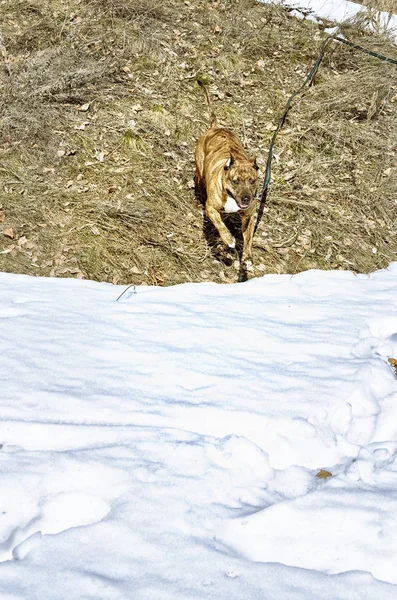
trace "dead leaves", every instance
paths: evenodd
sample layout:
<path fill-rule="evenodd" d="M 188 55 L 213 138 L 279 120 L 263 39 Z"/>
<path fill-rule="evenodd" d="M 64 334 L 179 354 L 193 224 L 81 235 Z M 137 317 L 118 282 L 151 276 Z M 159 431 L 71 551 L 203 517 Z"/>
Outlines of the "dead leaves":
<path fill-rule="evenodd" d="M 69 247 L 63 246 L 61 250 L 54 259 L 45 261 L 41 255 L 40 247 L 33 241 L 28 239 L 25 235 L 17 234 L 12 227 L 5 227 L 2 231 L 4 237 L 8 238 L 14 242 L 10 245 L 0 250 L 0 255 L 24 256 L 34 269 L 50 269 L 49 276 L 63 276 L 67 275 L 76 277 L 82 279 L 86 277 L 86 274 L 82 272 L 78 264 L 77 258 L 73 257 L 67 255 L 70 249 Z M 0 224 L 6 220 L 6 214 L 0 208 Z M 99 235 L 99 230 L 93 226 L 91 230 L 94 235 Z M 48 225 L 40 222 L 39 227 L 45 227 Z"/>
<path fill-rule="evenodd" d="M 3 230 L 3 235 L 11 239 L 14 239 L 14 232 L 12 228 L 13 227 L 5 227 Z M 0 209 L 0 223 L 4 223 L 6 216 L 3 210 Z"/>
<path fill-rule="evenodd" d="M 78 109 L 78 110 L 82 112 L 86 112 L 88 111 L 90 107 L 90 103 L 89 102 L 79 106 Z"/>
<path fill-rule="evenodd" d="M 14 239 L 14 233 L 12 228 L 6 228 L 4 229 L 3 230 L 3 235 L 9 238 Z"/>

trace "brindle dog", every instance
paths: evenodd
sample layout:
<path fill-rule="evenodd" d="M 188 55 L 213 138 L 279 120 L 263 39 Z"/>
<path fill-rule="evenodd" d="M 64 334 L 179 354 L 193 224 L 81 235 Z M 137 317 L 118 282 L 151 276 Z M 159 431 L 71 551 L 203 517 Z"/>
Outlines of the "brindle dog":
<path fill-rule="evenodd" d="M 217 229 L 223 242 L 230 248 L 235 248 L 236 243 L 234 238 L 224 223 L 221 217 L 222 213 L 238 213 L 241 219 L 243 239 L 242 266 L 245 271 L 252 270 L 252 243 L 254 228 L 256 203 L 255 199 L 258 188 L 258 167 L 256 163 L 256 159 L 249 156 L 234 133 L 228 129 L 220 127 L 212 110 L 207 90 L 203 84 L 199 82 L 204 91 L 211 114 L 210 128 L 201 135 L 197 143 L 195 154 L 196 170 L 196 187 L 198 192 L 206 196 L 205 206 L 207 215 Z"/>

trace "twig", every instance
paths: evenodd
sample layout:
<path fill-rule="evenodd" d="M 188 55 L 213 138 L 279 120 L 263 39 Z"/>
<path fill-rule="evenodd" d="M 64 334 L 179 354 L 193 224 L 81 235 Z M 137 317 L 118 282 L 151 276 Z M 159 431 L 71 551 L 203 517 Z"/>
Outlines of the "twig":
<path fill-rule="evenodd" d="M 272 199 L 272 202 L 279 204 L 284 204 L 317 210 L 325 214 L 329 214 L 329 213 L 333 214 L 336 212 L 327 204 L 323 204 L 316 201 L 310 201 L 296 200 L 292 198 L 282 198 L 278 197 Z"/>
<path fill-rule="evenodd" d="M 4 163 L 0 162 L 0 170 L 7 172 L 11 174 L 15 177 L 21 182 L 24 183 L 24 181 L 22 177 L 21 177 L 14 171 Z"/>
<path fill-rule="evenodd" d="M 265 240 L 258 238 L 254 243 L 255 246 L 267 250 L 270 248 L 274 248 L 274 249 L 287 247 L 292 246 L 295 242 L 298 236 L 298 231 L 292 233 L 292 235 L 285 239 L 279 242 L 275 243 L 270 243 Z"/>
<path fill-rule="evenodd" d="M 116 300 L 116 303 L 132 286 L 134 289 L 133 293 L 135 294 L 137 293 L 135 287 L 135 286 L 136 285 L 132 284 L 128 286 L 120 295 Z"/>
<path fill-rule="evenodd" d="M 59 38 L 61 38 L 62 34 L 69 16 L 69 4 L 68 0 L 67 0 L 65 10 L 65 15 L 60 32 L 59 33 Z"/>
<path fill-rule="evenodd" d="M 296 231 L 289 237 L 285 239 L 284 240 L 274 244 L 271 244 L 273 248 L 282 248 L 290 246 L 292 246 L 295 242 L 298 236 L 298 232 Z"/>
<path fill-rule="evenodd" d="M 3 41 L 2 35 L 0 33 L 0 51 L 3 57 L 6 69 L 9 76 L 11 77 L 12 74 L 10 66 L 8 61 L 7 52 L 5 47 Z"/>

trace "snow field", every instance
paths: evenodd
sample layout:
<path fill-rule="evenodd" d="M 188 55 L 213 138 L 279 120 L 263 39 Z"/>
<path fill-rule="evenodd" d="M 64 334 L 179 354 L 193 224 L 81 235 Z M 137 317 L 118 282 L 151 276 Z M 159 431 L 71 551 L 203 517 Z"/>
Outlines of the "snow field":
<path fill-rule="evenodd" d="M 166 288 L 138 288 L 114 302 L 123 289 L 107 284 L 0 274 L 0 318 L 2 391 L 0 397 L 0 464 L 2 479 L 0 499 L 0 597 L 5 599 L 175 599 L 230 598 L 388 600 L 396 597 L 397 520 L 397 378 L 386 358 L 397 357 L 397 265 L 367 276 L 341 272 L 312 271 L 293 276 L 267 276 L 237 285 L 195 284 Z M 332 472 L 330 480 L 315 477 L 320 468 Z"/>

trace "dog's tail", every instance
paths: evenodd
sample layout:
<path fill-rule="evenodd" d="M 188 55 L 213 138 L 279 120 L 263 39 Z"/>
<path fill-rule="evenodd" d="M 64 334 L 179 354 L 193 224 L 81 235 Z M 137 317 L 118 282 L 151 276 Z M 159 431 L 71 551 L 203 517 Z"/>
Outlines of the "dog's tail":
<path fill-rule="evenodd" d="M 212 108 L 207 88 L 207 87 L 198 77 L 197 82 L 202 89 L 203 89 L 208 107 L 210 111 L 210 127 L 216 127 L 218 126 L 218 122 L 215 114 Z"/>

